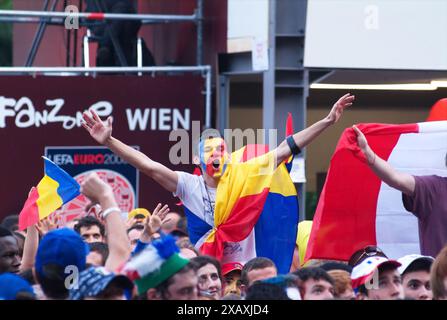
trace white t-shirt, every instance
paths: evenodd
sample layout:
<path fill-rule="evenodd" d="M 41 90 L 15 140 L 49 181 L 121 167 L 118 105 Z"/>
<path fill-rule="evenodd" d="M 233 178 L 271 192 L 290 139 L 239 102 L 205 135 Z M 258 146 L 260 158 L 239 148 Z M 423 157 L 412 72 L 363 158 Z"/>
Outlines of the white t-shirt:
<path fill-rule="evenodd" d="M 176 171 L 178 175 L 177 191 L 173 194 L 178 197 L 189 210 L 199 218 L 204 221 L 212 227 L 214 226 L 214 210 L 216 194 L 216 189 L 205 185 L 203 177 L 179 171 Z M 256 256 L 254 232 L 254 228 L 249 236 L 242 241 L 237 243 L 229 242 L 224 245 L 224 254 L 221 263 L 238 262 L 243 264 Z M 208 235 L 212 230 L 210 230 L 194 245 L 198 249 L 206 239 Z"/>

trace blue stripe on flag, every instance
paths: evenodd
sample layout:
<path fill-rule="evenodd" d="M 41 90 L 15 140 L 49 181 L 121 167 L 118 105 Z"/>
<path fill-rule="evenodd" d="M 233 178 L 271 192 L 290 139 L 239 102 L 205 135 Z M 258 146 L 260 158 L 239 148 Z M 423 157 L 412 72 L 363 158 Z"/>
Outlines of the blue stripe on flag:
<path fill-rule="evenodd" d="M 285 274 L 289 273 L 293 257 L 293 254 L 296 243 L 297 227 L 299 221 L 298 206 L 298 201 L 296 196 L 290 196 L 286 197 L 280 194 L 274 193 L 269 193 L 263 211 L 258 220 L 255 229 L 256 253 L 258 257 L 265 257 L 269 258 L 275 262 L 279 274 Z"/>
<path fill-rule="evenodd" d="M 187 227 L 190 240 L 193 245 L 195 245 L 200 238 L 212 228 L 210 225 L 198 217 L 191 211 L 185 206 L 182 207 L 184 207 L 184 211 L 187 219 Z"/>
<path fill-rule="evenodd" d="M 80 194 L 80 186 L 76 180 L 63 170 L 54 163 L 47 158 L 43 157 L 45 162 L 44 166 L 45 168 L 45 174 L 55 181 L 59 183 L 59 186 L 57 190 L 58 195 L 61 197 L 63 204 L 68 202 Z"/>

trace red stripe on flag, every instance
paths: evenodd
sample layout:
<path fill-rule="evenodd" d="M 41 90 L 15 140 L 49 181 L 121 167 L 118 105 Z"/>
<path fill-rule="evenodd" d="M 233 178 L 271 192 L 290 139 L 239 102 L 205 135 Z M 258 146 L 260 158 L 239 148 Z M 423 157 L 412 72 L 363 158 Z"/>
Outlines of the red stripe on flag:
<path fill-rule="evenodd" d="M 38 207 L 36 202 L 39 197 L 37 188 L 33 188 L 29 195 L 28 199 L 25 203 L 23 208 L 19 215 L 19 230 L 23 230 L 30 226 L 35 225 L 39 220 L 39 212 Z"/>
<path fill-rule="evenodd" d="M 100 21 L 104 20 L 104 15 L 105 17 L 104 13 L 96 12 L 97 13 L 92 13 L 88 15 L 87 19 L 90 20 L 100 20 Z"/>
<path fill-rule="evenodd" d="M 262 155 L 267 153 L 269 148 L 269 146 L 268 145 L 260 144 L 250 144 L 245 147 L 242 157 L 240 161 L 245 162 L 253 158 L 255 158 Z"/>
<path fill-rule="evenodd" d="M 356 134 L 352 128 L 348 128 L 343 133 L 332 158 L 326 181 L 322 191 L 316 211 L 306 253 L 305 261 L 312 259 L 325 259 L 348 260 L 355 251 L 369 245 L 376 245 L 376 210 L 381 181 L 366 164 L 366 159 L 357 145 Z M 418 132 L 418 124 L 400 125 L 368 124 L 360 124 L 356 126 L 364 133 L 371 148 L 384 160 L 388 159 L 401 134 Z"/>
<path fill-rule="evenodd" d="M 285 133 L 286 137 L 293 134 L 294 133 L 293 128 L 293 119 L 291 114 L 289 111 L 287 118 L 286 125 L 286 129 Z"/>
<path fill-rule="evenodd" d="M 201 253 L 207 255 L 215 256 L 219 261 L 223 255 L 223 247 L 225 242 L 238 242 L 246 239 L 254 227 L 260 215 L 269 192 L 269 188 L 265 188 L 261 193 L 255 195 L 251 195 L 240 198 L 235 204 L 226 222 L 218 227 L 213 242 L 205 242 L 201 247 Z"/>

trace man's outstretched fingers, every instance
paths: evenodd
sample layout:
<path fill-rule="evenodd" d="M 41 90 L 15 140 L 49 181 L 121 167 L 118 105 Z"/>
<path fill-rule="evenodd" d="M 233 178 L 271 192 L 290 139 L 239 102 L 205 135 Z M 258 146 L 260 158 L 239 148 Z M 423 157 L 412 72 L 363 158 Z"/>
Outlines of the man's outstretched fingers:
<path fill-rule="evenodd" d="M 81 124 L 89 133 L 91 129 L 91 127 L 84 121 L 82 121 Z"/>
<path fill-rule="evenodd" d="M 83 120 L 91 126 L 93 126 L 95 122 L 94 121 L 91 117 L 87 112 L 84 112 L 83 115 Z"/>

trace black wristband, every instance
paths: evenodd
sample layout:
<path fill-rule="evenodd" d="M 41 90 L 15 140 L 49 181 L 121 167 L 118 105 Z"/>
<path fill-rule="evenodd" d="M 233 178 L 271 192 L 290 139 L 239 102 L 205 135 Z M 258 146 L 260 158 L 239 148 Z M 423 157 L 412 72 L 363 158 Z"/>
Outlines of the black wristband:
<path fill-rule="evenodd" d="M 293 136 L 291 135 L 286 138 L 286 140 L 288 145 L 293 155 L 296 155 L 300 153 L 301 151 L 301 150 L 295 142 Z"/>

